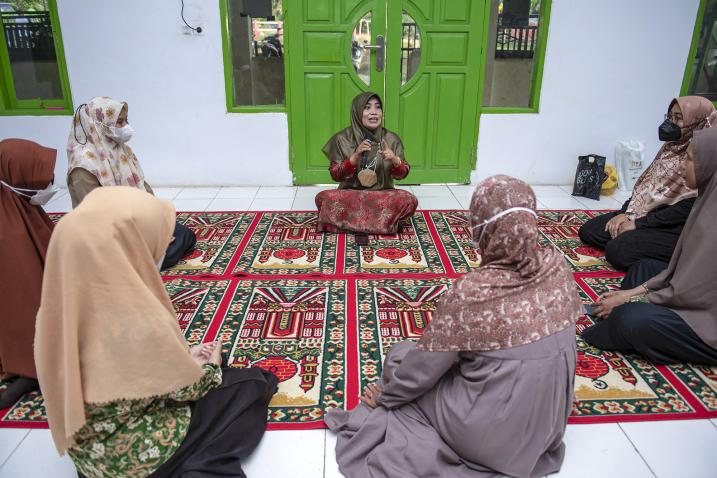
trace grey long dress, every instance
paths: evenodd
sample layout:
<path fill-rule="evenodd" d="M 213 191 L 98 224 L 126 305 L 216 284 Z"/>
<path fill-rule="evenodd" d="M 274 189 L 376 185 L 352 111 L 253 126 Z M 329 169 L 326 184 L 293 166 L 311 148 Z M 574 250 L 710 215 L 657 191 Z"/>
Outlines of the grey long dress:
<path fill-rule="evenodd" d="M 575 331 L 569 328 L 529 344 L 507 349 L 487 352 L 421 352 L 410 342 L 401 342 L 393 346 L 385 361 L 381 379 L 383 392 L 379 400 L 382 406 L 372 409 L 362 404 L 351 411 L 331 410 L 326 417 L 327 426 L 338 434 L 336 454 L 341 472 L 348 477 L 394 478 L 437 477 L 479 478 L 508 475 L 520 477 L 542 476 L 559 470 L 564 457 L 563 435 L 572 406 L 576 352 Z"/>

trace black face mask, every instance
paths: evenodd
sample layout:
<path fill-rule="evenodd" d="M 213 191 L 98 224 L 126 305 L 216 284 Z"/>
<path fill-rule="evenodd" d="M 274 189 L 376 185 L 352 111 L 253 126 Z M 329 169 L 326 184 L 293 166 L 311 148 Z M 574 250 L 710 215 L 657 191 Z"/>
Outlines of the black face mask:
<path fill-rule="evenodd" d="M 660 141 L 668 142 L 675 141 L 679 140 L 682 135 L 682 131 L 680 127 L 674 123 L 669 119 L 665 119 L 658 129 L 658 134 Z"/>

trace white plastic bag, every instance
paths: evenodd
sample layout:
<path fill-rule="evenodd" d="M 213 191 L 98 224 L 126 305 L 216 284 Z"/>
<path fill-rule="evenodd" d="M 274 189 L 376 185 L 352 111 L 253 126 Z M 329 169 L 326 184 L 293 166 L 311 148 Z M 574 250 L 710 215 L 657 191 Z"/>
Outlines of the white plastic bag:
<path fill-rule="evenodd" d="M 618 170 L 618 186 L 621 191 L 631 191 L 644 169 L 643 163 L 644 151 L 644 143 L 632 140 L 618 142 L 615 148 L 615 163 Z"/>

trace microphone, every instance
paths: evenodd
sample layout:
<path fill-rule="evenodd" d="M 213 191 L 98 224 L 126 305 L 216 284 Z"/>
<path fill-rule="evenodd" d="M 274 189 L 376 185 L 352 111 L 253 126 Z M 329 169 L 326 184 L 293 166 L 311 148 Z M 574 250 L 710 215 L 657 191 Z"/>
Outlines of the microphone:
<path fill-rule="evenodd" d="M 368 158 L 368 151 L 364 151 L 362 154 L 361 165 L 361 169 L 363 169 L 367 166 Z M 372 134 L 368 133 L 366 133 L 364 139 L 364 140 L 368 140 L 372 142 L 372 143 L 375 142 L 375 138 Z"/>

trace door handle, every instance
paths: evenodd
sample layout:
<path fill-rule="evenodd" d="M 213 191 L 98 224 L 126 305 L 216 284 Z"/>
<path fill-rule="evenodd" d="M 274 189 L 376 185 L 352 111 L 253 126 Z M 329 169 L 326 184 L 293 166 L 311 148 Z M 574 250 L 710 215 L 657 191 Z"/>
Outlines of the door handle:
<path fill-rule="evenodd" d="M 363 45 L 362 48 L 368 50 L 375 50 L 376 54 L 376 70 L 380 72 L 384 69 L 384 65 L 385 40 L 383 35 L 377 35 L 375 45 Z"/>

